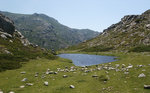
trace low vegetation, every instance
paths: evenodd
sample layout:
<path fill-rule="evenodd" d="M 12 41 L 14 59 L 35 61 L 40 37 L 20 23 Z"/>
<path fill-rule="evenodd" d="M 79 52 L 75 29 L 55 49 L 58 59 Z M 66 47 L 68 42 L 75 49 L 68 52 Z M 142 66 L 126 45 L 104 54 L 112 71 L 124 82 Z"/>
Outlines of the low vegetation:
<path fill-rule="evenodd" d="M 9 70 L 0 73 L 0 89 L 5 92 L 13 91 L 16 93 L 38 93 L 90 93 L 149 93 L 149 89 L 144 89 L 144 85 L 146 84 L 150 84 L 149 80 L 150 76 L 149 61 L 150 60 L 149 53 L 126 53 L 128 54 L 120 53 L 105 53 L 107 52 L 102 53 L 94 52 L 91 53 L 87 52 L 90 54 L 98 54 L 118 56 L 119 60 L 115 62 L 103 64 L 101 64 L 97 66 L 91 66 L 87 67 L 87 70 L 91 70 L 89 72 L 85 72 L 84 68 L 74 66 L 71 62 L 70 60 L 63 59 L 59 58 L 55 60 L 42 59 L 30 60 L 27 64 L 23 64 L 23 67 L 20 68 L 15 70 Z M 105 67 L 111 67 L 118 68 L 114 70 L 102 69 L 98 70 L 97 68 L 102 66 Z M 45 74 L 45 73 L 48 69 L 51 71 L 57 72 L 57 74 Z M 58 69 L 62 70 L 65 69 L 69 69 L 69 70 L 73 67 L 74 67 L 75 71 L 58 71 Z M 124 71 L 123 68 L 126 68 L 131 65 L 134 67 L 128 69 L 128 71 Z M 142 72 L 145 76 L 140 78 L 138 77 Z M 76 87 L 73 89 L 69 88 L 70 85 L 74 85 Z M 24 78 L 27 78 L 28 80 L 24 82 L 20 81 Z M 44 83 L 45 81 L 49 82 L 48 86 L 45 86 Z M 34 85 L 30 86 L 26 85 L 26 83 L 31 83 Z M 37 71 L 39 73 L 37 77 L 34 76 Z M 27 72 L 25 74 L 21 74 L 22 70 L 23 71 Z M 22 85 L 26 86 L 24 88 L 20 88 L 20 86 L 24 86 Z M 63 75 L 69 76 L 65 78 L 64 78 Z M 46 77 L 42 78 L 43 74 Z M 96 75 L 96 78 L 91 76 Z"/>
<path fill-rule="evenodd" d="M 45 57 L 50 59 L 54 59 L 55 57 L 50 51 L 48 52 L 41 50 L 42 49 L 38 47 L 36 48 L 35 48 L 31 46 L 25 46 L 22 44 L 21 44 L 20 40 L 16 38 L 12 39 L 13 41 L 13 43 L 9 42 L 9 39 L 5 40 L 2 38 L 0 38 L 0 49 L 1 47 L 0 52 L 0 72 L 6 70 L 15 69 L 21 67 L 22 62 L 26 62 L 30 60 L 31 59 L 36 59 L 38 57 Z M 7 53 L 2 53 L 6 51 L 7 51 Z"/>

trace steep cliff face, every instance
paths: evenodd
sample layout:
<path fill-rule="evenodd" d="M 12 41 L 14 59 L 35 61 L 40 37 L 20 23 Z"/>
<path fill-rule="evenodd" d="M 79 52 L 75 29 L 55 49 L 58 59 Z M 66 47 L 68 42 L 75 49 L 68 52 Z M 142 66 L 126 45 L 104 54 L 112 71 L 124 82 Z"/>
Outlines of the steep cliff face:
<path fill-rule="evenodd" d="M 127 51 L 131 50 L 136 47 L 143 46 L 149 46 L 150 44 L 150 10 L 147 11 L 140 15 L 128 15 L 123 17 L 120 22 L 117 23 L 112 25 L 103 31 L 100 35 L 95 38 L 83 43 L 79 44 L 78 48 L 79 50 L 90 51 L 107 51 L 111 50 L 122 51 Z"/>
<path fill-rule="evenodd" d="M 12 21 L 7 17 L 1 14 L 0 15 L 0 31 L 2 32 L 6 32 L 10 34 L 14 34 L 13 33 L 15 30 L 15 28 Z"/>

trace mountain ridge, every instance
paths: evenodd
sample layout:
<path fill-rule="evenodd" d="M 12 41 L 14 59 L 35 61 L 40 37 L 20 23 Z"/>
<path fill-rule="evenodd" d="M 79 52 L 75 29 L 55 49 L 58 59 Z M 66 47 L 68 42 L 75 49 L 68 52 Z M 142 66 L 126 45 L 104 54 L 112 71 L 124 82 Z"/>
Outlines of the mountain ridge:
<path fill-rule="evenodd" d="M 27 14 L 18 14 L 6 12 L 2 12 L 1 10 L 0 14 L 1 13 L 7 16 L 13 20 L 17 29 L 18 30 L 31 42 L 36 44 L 42 47 L 50 49 L 57 49 L 55 50 L 62 48 L 68 47 L 68 46 L 77 44 L 82 42 L 86 40 L 88 40 L 98 35 L 100 33 L 87 29 L 78 29 L 70 28 L 67 26 L 63 25 L 53 18 L 48 16 L 44 14 L 39 14 L 35 13 L 31 15 Z"/>
<path fill-rule="evenodd" d="M 146 11 L 140 15 L 127 15 L 122 18 L 118 23 L 114 24 L 113 24 L 102 32 L 101 34 L 94 38 L 78 45 L 76 46 L 71 47 L 68 49 L 76 49 L 80 51 L 100 51 L 148 51 L 150 50 L 149 46 L 150 48 L 150 10 L 148 10 Z M 147 50 L 144 50 L 145 49 Z"/>

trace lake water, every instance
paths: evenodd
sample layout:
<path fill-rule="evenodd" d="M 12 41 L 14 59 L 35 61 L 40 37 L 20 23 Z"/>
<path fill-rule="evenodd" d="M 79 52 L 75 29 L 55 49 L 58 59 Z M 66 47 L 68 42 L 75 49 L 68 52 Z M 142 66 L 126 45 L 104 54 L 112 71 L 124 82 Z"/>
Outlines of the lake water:
<path fill-rule="evenodd" d="M 58 57 L 69 59 L 73 61 L 73 65 L 74 64 L 77 66 L 88 66 L 100 64 L 105 63 L 116 61 L 117 61 L 116 58 L 117 57 L 110 56 L 106 56 L 96 55 L 82 54 L 61 54 L 57 56 L 60 56 Z"/>

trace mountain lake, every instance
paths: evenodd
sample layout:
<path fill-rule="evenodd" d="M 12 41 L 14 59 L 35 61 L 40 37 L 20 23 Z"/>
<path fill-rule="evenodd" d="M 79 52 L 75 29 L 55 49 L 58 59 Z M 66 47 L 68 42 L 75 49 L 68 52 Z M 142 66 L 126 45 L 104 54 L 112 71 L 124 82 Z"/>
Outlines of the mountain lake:
<path fill-rule="evenodd" d="M 105 63 L 117 61 L 116 57 L 117 58 L 118 57 L 110 56 L 106 56 L 96 55 L 82 54 L 59 54 L 58 56 L 62 58 L 68 59 L 72 60 L 74 65 L 79 66 L 88 66 L 100 64 Z"/>

